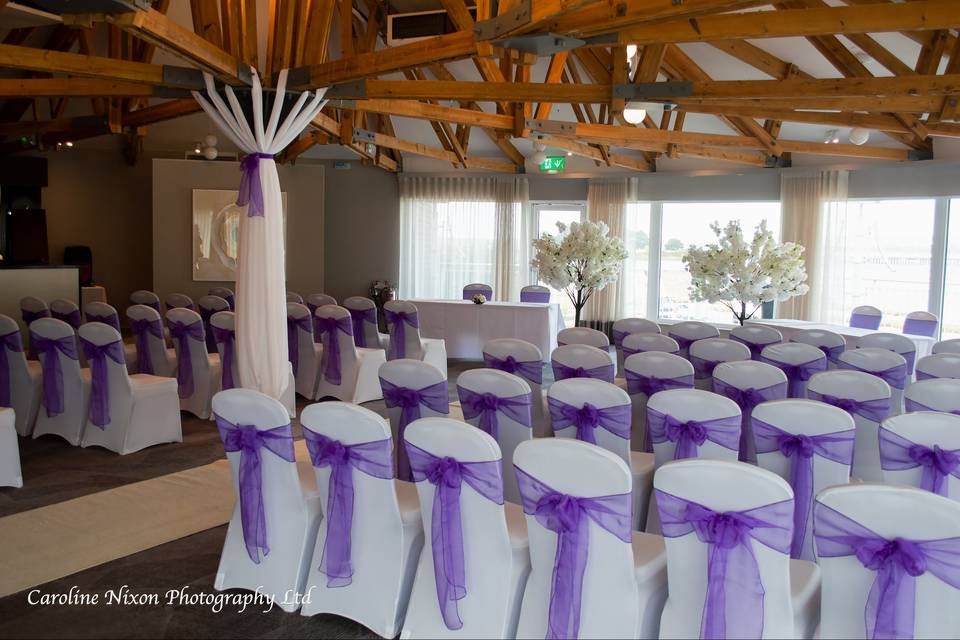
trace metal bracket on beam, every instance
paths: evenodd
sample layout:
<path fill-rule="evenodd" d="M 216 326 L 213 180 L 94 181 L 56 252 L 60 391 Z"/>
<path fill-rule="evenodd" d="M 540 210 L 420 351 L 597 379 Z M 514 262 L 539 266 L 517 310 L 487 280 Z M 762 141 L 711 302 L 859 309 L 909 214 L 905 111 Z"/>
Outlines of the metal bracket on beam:
<path fill-rule="evenodd" d="M 190 90 L 185 89 L 160 86 L 154 86 L 152 89 L 152 96 L 160 98 L 173 98 L 177 99 L 182 98 L 190 98 L 192 95 Z"/>
<path fill-rule="evenodd" d="M 477 22 L 474 27 L 474 33 L 477 40 L 482 41 L 494 40 L 513 30 L 530 22 L 532 15 L 532 0 L 522 0 L 518 2 L 511 3 L 511 7 L 501 15 L 494 18 Z"/>
<path fill-rule="evenodd" d="M 619 34 L 615 32 L 598 35 L 586 38 L 584 42 L 588 45 L 604 45 L 611 46 L 619 44 Z"/>
<path fill-rule="evenodd" d="M 525 128 L 530 130 L 531 135 L 537 137 L 541 137 L 549 135 L 575 135 L 576 131 L 576 123 L 550 120 L 532 119 L 525 119 Z"/>
<path fill-rule="evenodd" d="M 908 151 L 908 159 L 912 161 L 932 160 L 934 157 L 933 151 L 925 149 L 921 150 L 916 149 L 912 149 Z"/>
<path fill-rule="evenodd" d="M 792 167 L 792 160 L 789 154 L 785 153 L 784 155 L 779 157 L 771 155 L 768 155 L 765 159 L 764 168 L 788 168 Z"/>
<path fill-rule="evenodd" d="M 359 80 L 357 81 L 335 84 L 328 89 L 325 95 L 326 99 L 333 99 L 337 98 L 344 99 L 359 99 L 366 98 L 366 80 Z"/>
<path fill-rule="evenodd" d="M 375 144 L 376 134 L 375 132 L 360 128 L 354 128 L 352 134 L 352 142 L 359 142 L 365 144 L 370 143 Z"/>
<path fill-rule="evenodd" d="M 338 109 L 356 109 L 357 104 L 355 100 L 341 99 L 332 99 L 327 102 L 326 106 L 331 108 Z"/>
<path fill-rule="evenodd" d="M 311 68 L 308 66 L 301 66 L 289 70 L 287 77 L 287 87 L 296 87 L 307 86 L 310 84 L 311 76 Z M 275 73 L 274 80 L 274 86 L 276 86 L 277 79 Z"/>
<path fill-rule="evenodd" d="M 237 78 L 246 86 L 252 86 L 253 78 L 253 74 L 250 66 L 242 61 L 238 62 L 237 73 Z"/>
<path fill-rule="evenodd" d="M 201 91 L 205 90 L 205 85 L 203 74 L 199 69 L 193 68 L 168 65 L 163 65 L 162 70 L 162 78 L 164 85 L 171 87 Z"/>
<path fill-rule="evenodd" d="M 586 44 L 584 40 L 552 33 L 534 34 L 510 37 L 493 42 L 496 46 L 513 49 L 527 53 L 533 53 L 540 57 L 554 54 L 558 52 L 573 50 Z"/>
<path fill-rule="evenodd" d="M 630 83 L 612 85 L 612 97 L 628 100 L 648 100 L 665 99 L 671 97 L 690 96 L 693 92 L 693 84 L 689 81 L 668 81 L 664 82 Z"/>

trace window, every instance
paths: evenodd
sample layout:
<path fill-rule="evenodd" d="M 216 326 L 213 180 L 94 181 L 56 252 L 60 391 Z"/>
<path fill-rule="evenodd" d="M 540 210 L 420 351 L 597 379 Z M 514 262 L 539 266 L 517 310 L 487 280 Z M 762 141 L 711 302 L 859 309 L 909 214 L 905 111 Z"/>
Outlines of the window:
<path fill-rule="evenodd" d="M 949 221 L 947 237 L 947 249 L 944 272 L 944 281 L 942 323 L 943 338 L 960 338 L 960 197 L 949 200 Z"/>
<path fill-rule="evenodd" d="M 560 204 L 548 203 L 539 203 L 534 206 L 534 212 L 537 222 L 537 237 L 547 234 L 558 234 L 557 222 L 560 222 L 568 226 L 574 222 L 579 222 L 586 218 L 586 206 L 582 203 L 564 203 Z M 575 310 L 569 298 L 565 292 L 551 288 L 551 302 L 559 303 L 562 314 L 567 325 L 572 326 L 575 318 Z"/>
<path fill-rule="evenodd" d="M 628 202 L 626 210 L 625 248 L 628 254 L 621 277 L 622 283 L 622 317 L 647 317 L 649 276 L 651 207 L 651 203 Z"/>

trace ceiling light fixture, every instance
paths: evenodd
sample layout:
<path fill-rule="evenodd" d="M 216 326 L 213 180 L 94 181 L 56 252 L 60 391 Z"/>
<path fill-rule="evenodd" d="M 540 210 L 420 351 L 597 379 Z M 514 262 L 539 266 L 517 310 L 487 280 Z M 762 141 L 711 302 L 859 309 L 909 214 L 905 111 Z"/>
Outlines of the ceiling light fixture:
<path fill-rule="evenodd" d="M 864 144 L 869 140 L 870 134 L 870 130 L 860 127 L 851 129 L 848 136 L 849 142 L 855 145 L 860 146 Z"/>

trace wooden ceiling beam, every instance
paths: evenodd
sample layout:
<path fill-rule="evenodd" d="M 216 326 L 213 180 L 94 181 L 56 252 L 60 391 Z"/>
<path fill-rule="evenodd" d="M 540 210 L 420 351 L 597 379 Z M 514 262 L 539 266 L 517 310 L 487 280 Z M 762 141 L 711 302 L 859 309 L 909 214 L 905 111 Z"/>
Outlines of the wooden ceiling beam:
<path fill-rule="evenodd" d="M 144 126 L 181 117 L 202 111 L 200 105 L 192 98 L 172 100 L 142 108 L 123 114 L 122 123 L 124 127 L 137 127 Z"/>
<path fill-rule="evenodd" d="M 55 73 L 65 73 L 78 76 L 109 79 L 157 85 L 164 85 L 163 66 L 120 59 L 5 44 L 0 44 L 0 67 Z"/>
<path fill-rule="evenodd" d="M 776 79 L 786 78 L 791 67 L 795 68 L 793 75 L 802 78 L 812 78 L 813 76 L 797 68 L 793 65 L 744 40 L 723 40 L 710 42 L 710 45 L 746 63 Z"/>
<path fill-rule="evenodd" d="M 33 78 L 29 79 L 0 79 L 0 97 L 118 97 L 157 97 L 153 86 L 141 83 L 118 81 L 94 78 Z"/>

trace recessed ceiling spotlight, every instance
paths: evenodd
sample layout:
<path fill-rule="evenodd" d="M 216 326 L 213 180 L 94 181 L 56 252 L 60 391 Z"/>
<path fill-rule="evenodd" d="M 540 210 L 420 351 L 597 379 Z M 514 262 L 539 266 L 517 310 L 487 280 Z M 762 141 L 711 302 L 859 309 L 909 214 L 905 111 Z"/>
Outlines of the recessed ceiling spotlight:
<path fill-rule="evenodd" d="M 565 154 L 569 157 L 573 155 L 573 152 L 571 151 L 567 151 L 567 154 Z"/>
<path fill-rule="evenodd" d="M 73 147 L 74 145 L 72 141 L 66 141 L 65 144 L 68 147 Z"/>
<path fill-rule="evenodd" d="M 824 144 L 835 144 L 839 143 L 839 137 L 837 129 L 830 129 L 825 132 L 823 140 Z"/>

